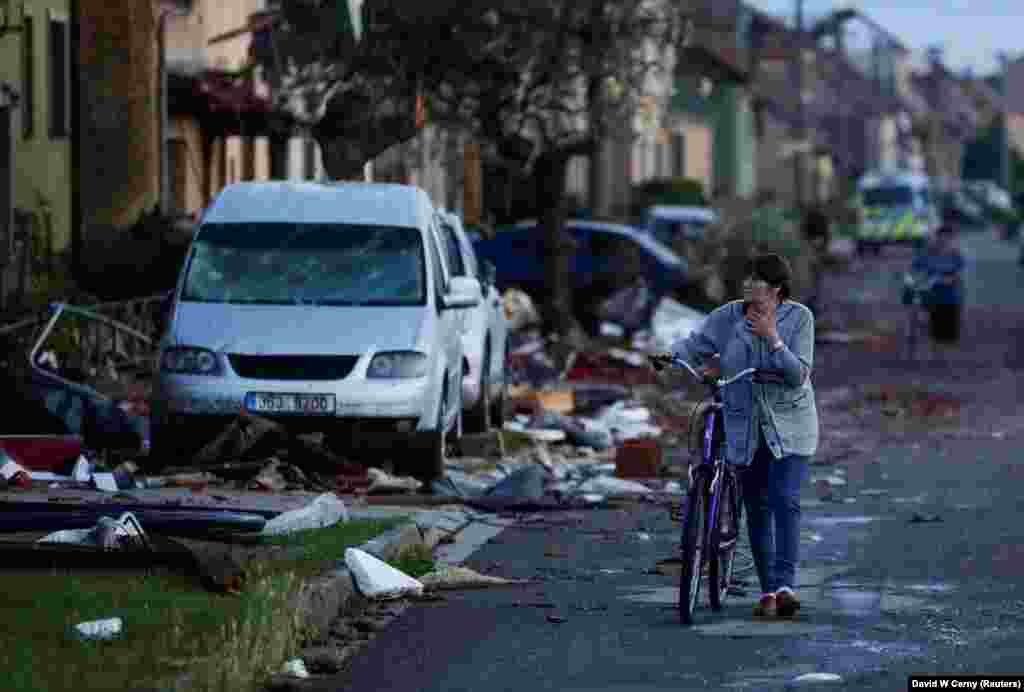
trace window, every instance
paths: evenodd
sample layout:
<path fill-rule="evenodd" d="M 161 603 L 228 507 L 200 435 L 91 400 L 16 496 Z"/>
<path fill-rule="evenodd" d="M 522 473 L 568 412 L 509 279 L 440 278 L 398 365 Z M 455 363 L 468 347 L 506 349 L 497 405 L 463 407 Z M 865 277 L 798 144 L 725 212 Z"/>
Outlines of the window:
<path fill-rule="evenodd" d="M 442 227 L 446 241 L 448 262 L 452 276 L 466 276 L 467 272 L 463 262 L 458 239 L 454 230 L 451 226 L 444 224 Z"/>
<path fill-rule="evenodd" d="M 436 235 L 432 230 L 427 234 L 429 237 L 430 253 L 435 276 L 434 283 L 435 294 L 438 299 L 436 303 L 439 307 L 441 304 L 441 299 L 447 290 L 447 283 L 445 275 L 445 271 Z"/>
<path fill-rule="evenodd" d="M 22 130 L 23 138 L 28 139 L 32 138 L 34 133 L 34 118 L 35 68 L 34 25 L 33 16 L 25 15 L 23 22 L 22 47 Z"/>
<path fill-rule="evenodd" d="M 673 133 L 671 141 L 672 150 L 673 174 L 676 177 L 682 177 L 686 175 L 686 162 L 685 135 L 678 133 Z"/>
<path fill-rule="evenodd" d="M 70 53 L 68 23 L 66 18 L 51 14 L 49 18 L 49 103 L 50 137 L 55 138 L 67 137 L 70 129 L 70 111 L 69 107 L 70 95 Z"/>
<path fill-rule="evenodd" d="M 426 301 L 426 277 L 421 233 L 416 228 L 337 224 L 292 223 L 206 224 L 195 238 L 183 290 L 183 301 L 270 305 L 363 306 L 401 306 L 424 305 Z"/>

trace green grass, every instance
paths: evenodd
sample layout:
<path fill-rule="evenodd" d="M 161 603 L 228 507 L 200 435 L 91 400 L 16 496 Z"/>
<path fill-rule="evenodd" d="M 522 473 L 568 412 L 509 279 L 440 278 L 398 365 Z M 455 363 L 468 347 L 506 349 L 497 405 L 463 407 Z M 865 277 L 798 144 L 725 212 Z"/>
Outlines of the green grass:
<path fill-rule="evenodd" d="M 401 518 L 376 520 L 376 519 L 352 521 L 326 528 L 301 531 L 281 536 L 267 537 L 263 543 L 293 547 L 295 549 L 288 558 L 275 561 L 267 566 L 273 572 L 294 571 L 305 576 L 312 575 L 342 558 L 346 547 L 358 546 L 394 528 L 403 522 Z"/>
<path fill-rule="evenodd" d="M 164 572 L 148 574 L 119 572 L 78 574 L 54 571 L 0 572 L 0 617 L 4 624 L 0 637 L 0 668 L 3 672 L 3 689 L 12 692 L 151 689 L 186 672 L 194 675 L 192 689 L 202 692 L 249 690 L 290 656 L 302 635 L 297 614 L 288 600 L 308 576 L 341 559 L 346 547 L 359 545 L 396 525 L 399 520 L 358 520 L 340 526 L 272 539 L 274 543 L 294 546 L 298 549 L 265 569 L 251 565 L 246 586 L 241 596 L 214 595 L 202 589 L 194 577 Z M 80 641 L 71 633 L 75 623 L 118 616 L 125 622 L 121 638 L 106 642 Z"/>

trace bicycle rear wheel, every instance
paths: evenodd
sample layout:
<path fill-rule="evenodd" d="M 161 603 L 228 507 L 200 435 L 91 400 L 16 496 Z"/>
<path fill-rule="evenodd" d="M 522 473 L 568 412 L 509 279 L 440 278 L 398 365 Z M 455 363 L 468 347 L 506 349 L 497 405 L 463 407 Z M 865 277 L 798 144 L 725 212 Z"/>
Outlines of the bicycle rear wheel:
<path fill-rule="evenodd" d="M 717 516 L 712 528 L 707 559 L 708 563 L 708 585 L 711 609 L 717 611 L 721 610 L 728 593 L 732 577 L 737 545 L 739 540 L 741 514 L 738 481 L 731 473 L 722 476 L 722 485 L 717 512 Z"/>
<path fill-rule="evenodd" d="M 679 609 L 681 622 L 686 625 L 693 625 L 693 615 L 700 590 L 700 584 L 704 562 L 707 506 L 709 479 L 706 471 L 698 471 L 693 475 L 694 482 L 688 494 L 686 512 L 683 523 L 681 546 L 682 550 L 682 565 L 679 594 Z"/>

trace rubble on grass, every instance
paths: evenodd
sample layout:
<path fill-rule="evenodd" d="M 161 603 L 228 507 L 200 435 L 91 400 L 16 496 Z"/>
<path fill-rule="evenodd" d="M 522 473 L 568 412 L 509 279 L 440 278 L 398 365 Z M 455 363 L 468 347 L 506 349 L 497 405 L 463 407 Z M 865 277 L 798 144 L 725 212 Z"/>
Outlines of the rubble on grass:
<path fill-rule="evenodd" d="M 466 567 L 458 566 L 446 566 L 432 571 L 419 577 L 419 580 L 427 591 L 455 590 L 517 585 L 529 583 L 523 580 L 514 580 L 482 574 Z"/>

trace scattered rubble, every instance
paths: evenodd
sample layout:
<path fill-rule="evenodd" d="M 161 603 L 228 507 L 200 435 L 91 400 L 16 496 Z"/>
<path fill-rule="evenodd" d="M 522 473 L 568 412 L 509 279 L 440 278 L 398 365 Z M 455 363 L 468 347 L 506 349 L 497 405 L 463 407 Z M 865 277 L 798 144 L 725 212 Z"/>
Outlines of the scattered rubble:
<path fill-rule="evenodd" d="M 360 593 L 367 598 L 383 600 L 399 598 L 407 594 L 420 595 L 425 587 L 422 583 L 364 551 L 354 548 L 347 548 L 345 552 L 345 562 Z"/>
<path fill-rule="evenodd" d="M 458 566 L 447 566 L 419 577 L 419 581 L 423 584 L 425 589 L 429 591 L 466 589 L 471 588 L 482 588 L 498 586 L 521 585 L 529 582 L 521 580 L 512 580 L 481 574 L 469 568 Z"/>

